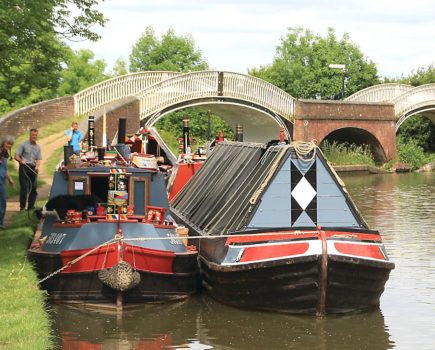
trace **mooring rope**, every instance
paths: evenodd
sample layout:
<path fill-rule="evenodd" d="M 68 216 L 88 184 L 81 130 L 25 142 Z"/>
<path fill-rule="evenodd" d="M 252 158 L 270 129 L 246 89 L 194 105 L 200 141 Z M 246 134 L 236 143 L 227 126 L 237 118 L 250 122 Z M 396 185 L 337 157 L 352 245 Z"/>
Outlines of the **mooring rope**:
<path fill-rule="evenodd" d="M 266 176 L 263 181 L 259 187 L 251 197 L 249 201 L 250 204 L 253 205 L 256 203 L 259 197 L 267 186 L 269 182 L 275 173 L 281 161 L 281 160 L 287 151 L 288 149 L 287 147 L 283 147 L 279 152 L 275 158 L 270 168 L 266 169 L 267 173 Z"/>
<path fill-rule="evenodd" d="M 306 231 L 295 230 L 290 232 L 277 232 L 255 233 L 251 234 L 247 233 L 241 234 L 212 235 L 204 236 L 200 235 L 194 236 L 188 236 L 187 239 L 200 239 L 198 240 L 207 239 L 230 238 L 233 237 L 247 237 L 251 236 L 260 237 L 264 237 L 280 235 L 291 235 L 314 234 L 318 234 L 318 230 Z M 145 241 L 168 240 L 174 240 L 172 239 L 177 238 L 181 239 L 183 237 L 177 237 L 172 236 L 168 237 L 146 237 L 126 238 L 122 238 L 122 241 L 126 242 L 129 241 Z"/>
<path fill-rule="evenodd" d="M 117 238 L 114 238 L 101 244 L 82 255 L 73 260 L 69 262 L 64 266 L 50 274 L 37 282 L 39 284 L 58 274 L 67 268 L 71 266 L 77 262 L 81 260 L 98 249 L 107 244 L 107 245 L 114 242 L 118 240 Z"/>
<path fill-rule="evenodd" d="M 50 274 L 38 281 L 38 284 L 40 284 L 61 272 L 84 258 L 105 245 L 108 245 L 116 241 L 129 242 L 151 241 L 162 240 L 174 240 L 175 237 L 181 239 L 181 237 L 168 236 L 170 237 L 148 237 L 126 238 L 114 238 L 99 245 L 87 252 L 73 260 L 69 262 L 64 266 Z M 298 230 L 290 232 L 274 232 L 247 234 L 229 234 L 225 235 L 203 236 L 189 236 L 188 239 L 199 239 L 200 241 L 203 239 L 215 239 L 220 238 L 241 237 L 245 237 L 254 235 L 256 237 L 263 237 L 281 235 L 290 235 L 313 234 L 318 234 L 318 231 L 303 231 Z M 136 269 L 135 263 L 134 261 L 134 268 Z"/>

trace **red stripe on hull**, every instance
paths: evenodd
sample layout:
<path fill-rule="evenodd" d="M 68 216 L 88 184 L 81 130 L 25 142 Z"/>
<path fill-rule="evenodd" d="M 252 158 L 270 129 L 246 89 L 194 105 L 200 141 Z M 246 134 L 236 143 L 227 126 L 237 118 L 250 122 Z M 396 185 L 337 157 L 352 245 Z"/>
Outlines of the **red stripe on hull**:
<path fill-rule="evenodd" d="M 371 234 L 365 233 L 351 232 L 329 231 L 325 231 L 326 237 L 329 238 L 346 238 L 355 239 L 363 241 L 374 241 L 381 242 L 382 240 L 381 236 L 378 234 Z"/>
<path fill-rule="evenodd" d="M 295 230 L 297 231 L 282 232 L 278 232 L 274 233 L 270 232 L 255 233 L 251 234 L 247 233 L 244 235 L 240 235 L 227 238 L 226 244 L 228 245 L 232 243 L 244 243 L 257 242 L 286 240 L 299 239 L 318 238 L 318 232 L 311 230 L 300 230 L 302 231 Z M 364 241 L 376 241 L 381 242 L 382 240 L 380 234 L 374 234 L 353 232 L 331 231 L 324 231 L 327 238 L 346 239 L 354 239 Z"/>
<path fill-rule="evenodd" d="M 138 270 L 146 272 L 151 272 L 169 274 L 173 274 L 173 263 L 175 256 L 174 252 L 149 249 L 130 245 L 123 245 L 123 260 L 127 262 Z M 101 247 L 62 271 L 63 274 L 70 273 L 74 273 L 98 271 L 105 268 L 110 268 L 120 261 L 120 256 L 118 249 L 118 242 L 105 247 Z M 90 251 L 92 249 L 87 249 L 64 251 L 60 252 L 63 267 L 69 263 Z"/>
<path fill-rule="evenodd" d="M 347 243 L 335 242 L 334 245 L 337 251 L 343 254 L 356 256 L 375 259 L 386 260 L 380 249 L 378 245 L 371 245 L 357 244 Z"/>
<path fill-rule="evenodd" d="M 229 237 L 226 242 L 227 245 L 233 243 L 239 243 L 260 242 L 277 240 L 301 239 L 309 238 L 313 238 L 317 237 L 317 233 L 313 231 L 309 233 L 298 232 L 278 233 L 275 234 L 271 233 L 249 234 L 241 236 Z"/>
<path fill-rule="evenodd" d="M 118 244 L 115 243 L 108 246 L 104 246 L 96 250 L 80 260 L 76 262 L 69 267 L 63 270 L 62 273 L 92 272 L 98 270 L 105 268 L 109 268 L 116 264 L 119 260 Z M 91 249 L 86 249 L 63 251 L 60 254 L 62 262 L 62 266 L 64 266 L 93 249 L 94 248 L 89 248 Z"/>
<path fill-rule="evenodd" d="M 241 257 L 240 262 L 246 262 L 277 258 L 290 256 L 295 255 L 300 255 L 304 253 L 308 250 L 309 244 L 307 243 L 294 243 L 292 244 L 288 244 L 267 246 L 249 247 L 245 248 L 242 258 Z"/>
<path fill-rule="evenodd" d="M 136 266 L 136 269 L 143 271 L 148 271 L 162 273 L 173 273 L 173 261 L 175 257 L 175 253 L 174 252 L 154 250 L 130 245 L 126 245 L 124 248 L 124 260 L 130 263 L 131 266 Z"/>

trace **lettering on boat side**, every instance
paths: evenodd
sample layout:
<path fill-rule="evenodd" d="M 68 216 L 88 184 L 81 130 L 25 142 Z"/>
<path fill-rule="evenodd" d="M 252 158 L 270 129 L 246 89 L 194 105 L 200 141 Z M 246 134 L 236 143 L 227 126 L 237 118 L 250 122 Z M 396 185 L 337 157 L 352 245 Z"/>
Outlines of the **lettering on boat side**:
<path fill-rule="evenodd" d="M 173 244 L 178 245 L 182 244 L 182 243 L 178 236 L 175 234 L 168 233 L 167 236 L 170 237 L 170 243 Z"/>
<path fill-rule="evenodd" d="M 67 234 L 65 233 L 51 233 L 48 239 L 47 240 L 46 244 L 53 244 L 57 245 L 61 244 L 64 238 L 65 238 Z"/>

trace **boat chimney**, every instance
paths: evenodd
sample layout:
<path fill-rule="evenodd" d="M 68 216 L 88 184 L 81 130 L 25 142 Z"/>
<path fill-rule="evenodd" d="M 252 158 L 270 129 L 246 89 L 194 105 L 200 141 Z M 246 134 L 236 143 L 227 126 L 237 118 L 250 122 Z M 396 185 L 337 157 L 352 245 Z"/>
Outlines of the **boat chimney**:
<path fill-rule="evenodd" d="M 126 118 L 121 118 L 119 119 L 118 130 L 118 138 L 117 143 L 118 145 L 123 144 L 125 144 L 126 132 Z"/>
<path fill-rule="evenodd" d="M 95 120 L 94 116 L 89 116 L 88 119 L 88 144 L 89 150 L 93 150 L 91 149 L 95 148 L 95 127 L 94 122 L 95 124 Z"/>
<path fill-rule="evenodd" d="M 241 124 L 237 124 L 236 127 L 236 131 L 235 140 L 239 142 L 243 142 L 243 125 Z"/>
<path fill-rule="evenodd" d="M 121 118 L 119 119 L 118 128 L 118 140 L 117 145 L 114 146 L 118 153 L 123 157 L 126 162 L 130 160 L 131 156 L 131 150 L 129 146 L 130 145 L 125 144 L 126 134 L 126 118 Z"/>
<path fill-rule="evenodd" d="M 186 154 L 189 146 L 189 120 L 187 116 L 185 116 L 183 120 L 183 153 Z"/>

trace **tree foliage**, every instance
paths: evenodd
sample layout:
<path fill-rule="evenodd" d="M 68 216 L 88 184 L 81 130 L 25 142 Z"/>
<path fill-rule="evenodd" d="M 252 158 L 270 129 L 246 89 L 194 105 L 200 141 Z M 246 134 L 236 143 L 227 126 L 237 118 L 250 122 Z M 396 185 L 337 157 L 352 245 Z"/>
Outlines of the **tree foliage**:
<path fill-rule="evenodd" d="M 102 14 L 93 8 L 100 0 L 9 0 L 0 2 L 0 97 L 0 112 L 55 96 L 59 82 L 62 66 L 67 54 L 63 40 L 73 38 L 95 40 L 100 37 L 91 29 L 95 24 L 104 25 L 105 20 Z"/>
<path fill-rule="evenodd" d="M 435 126 L 433 122 L 422 115 L 418 114 L 407 119 L 400 127 L 397 134 L 400 139 L 398 143 L 399 153 L 403 151 L 400 148 L 408 147 L 407 150 L 414 149 L 416 146 L 425 151 L 433 152 L 435 149 Z M 413 86 L 417 86 L 435 83 L 435 67 L 433 63 L 427 67 L 419 67 L 416 71 L 412 71 L 408 76 L 403 76 L 396 78 L 385 79 L 385 82 L 408 84 Z"/>
<path fill-rule="evenodd" d="M 183 126 L 182 121 L 185 117 L 189 117 L 189 122 L 190 136 L 196 140 L 198 144 L 202 144 L 207 141 L 208 119 L 208 112 L 201 109 L 192 107 L 177 111 L 169 114 L 160 119 L 156 124 L 156 128 L 159 130 L 165 130 L 176 136 L 181 137 L 183 136 Z M 232 139 L 234 135 L 233 131 L 229 125 L 217 115 L 210 113 L 211 125 L 211 139 L 218 138 L 219 132 L 223 132 L 225 137 L 229 139 Z"/>
<path fill-rule="evenodd" d="M 190 35 L 182 36 L 177 36 L 173 29 L 169 29 L 166 33 L 162 35 L 161 39 L 157 38 L 152 27 L 148 26 L 145 30 L 145 33 L 141 36 L 133 47 L 130 56 L 130 72 L 147 71 L 174 71 L 183 72 L 203 70 L 208 68 L 207 62 L 203 59 L 200 51 L 195 48 L 194 40 Z"/>
<path fill-rule="evenodd" d="M 74 94 L 86 88 L 104 80 L 108 78 L 104 73 L 107 64 L 102 60 L 94 60 L 94 53 L 89 50 L 80 50 L 76 52 L 68 49 L 68 55 L 66 61 L 67 66 L 61 71 L 61 83 L 58 90 L 60 95 L 65 95 Z"/>
<path fill-rule="evenodd" d="M 435 83 L 435 67 L 433 63 L 427 67 L 419 67 L 416 71 L 412 71 L 408 76 L 402 76 L 398 78 L 386 78 L 384 82 L 393 83 L 397 83 L 408 84 L 414 86 L 419 86 L 421 85 Z"/>
<path fill-rule="evenodd" d="M 288 29 L 287 35 L 282 38 L 272 64 L 268 66 L 263 66 L 250 70 L 250 74 L 268 81 L 284 90 L 295 97 L 302 98 L 327 99 L 341 99 L 343 72 L 339 70 L 329 68 L 329 64 L 342 64 L 346 65 L 345 78 L 345 97 L 364 88 L 379 83 L 375 64 L 367 59 L 356 45 L 351 42 L 348 35 L 344 34 L 341 39 L 337 39 L 334 29 L 329 28 L 327 36 L 314 35 L 310 30 L 298 27 Z"/>

